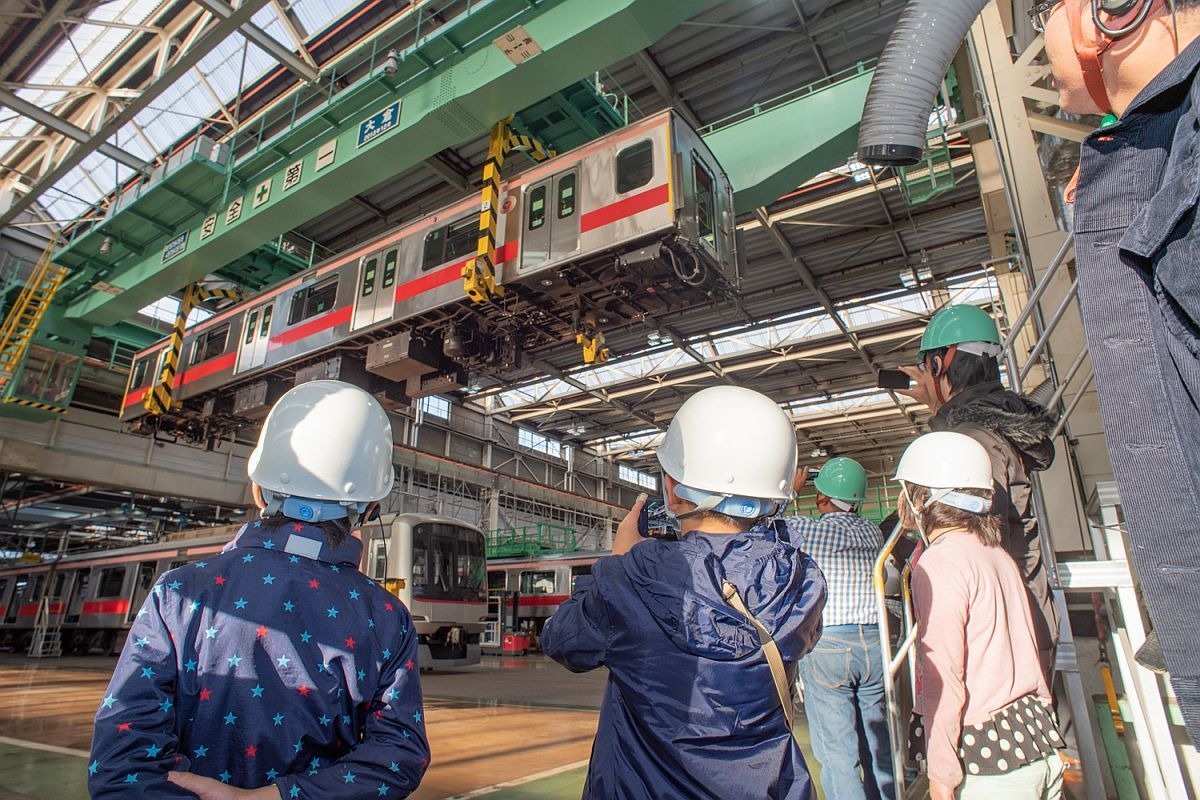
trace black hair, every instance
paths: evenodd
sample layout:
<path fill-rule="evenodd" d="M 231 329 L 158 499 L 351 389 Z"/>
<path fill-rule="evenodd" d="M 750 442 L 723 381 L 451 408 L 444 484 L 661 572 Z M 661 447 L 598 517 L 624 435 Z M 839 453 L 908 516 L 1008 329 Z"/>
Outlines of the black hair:
<path fill-rule="evenodd" d="M 337 547 L 350 537 L 352 532 L 348 517 L 314 523 L 302 523 L 321 529 L 324 533 L 329 547 Z M 286 516 L 281 513 L 277 512 L 271 516 L 262 520 L 264 529 L 270 532 L 301 522 Z"/>
<path fill-rule="evenodd" d="M 995 357 L 967 353 L 958 349 L 945 374 L 954 393 L 981 384 L 1000 382 L 1000 371 L 998 362 Z M 941 348 L 924 353 L 926 368 L 929 369 L 931 360 L 937 356 L 943 365 L 949 348 Z M 1199 5 L 1200 0 L 1195 0 Z"/>

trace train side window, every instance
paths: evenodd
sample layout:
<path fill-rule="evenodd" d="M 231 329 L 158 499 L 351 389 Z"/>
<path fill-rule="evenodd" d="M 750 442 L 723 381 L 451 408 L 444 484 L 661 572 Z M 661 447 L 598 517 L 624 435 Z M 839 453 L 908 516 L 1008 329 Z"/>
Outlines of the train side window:
<path fill-rule="evenodd" d="M 624 194 L 647 184 L 653 176 L 654 171 L 653 156 L 653 143 L 649 140 L 644 140 L 622 150 L 616 157 L 616 191 L 620 194 Z"/>
<path fill-rule="evenodd" d="M 140 388 L 147 374 L 151 357 L 147 356 L 140 359 L 135 363 L 130 384 L 130 388 Z"/>
<path fill-rule="evenodd" d="M 65 580 L 67 576 L 66 573 L 61 572 L 56 575 L 55 580 L 53 584 L 53 588 L 47 597 L 56 598 L 61 598 L 62 596 Z"/>
<path fill-rule="evenodd" d="M 95 597 L 102 598 L 117 597 L 121 595 L 121 591 L 125 576 L 126 568 L 122 567 L 114 567 L 105 569 L 101 571 L 96 594 Z"/>
<path fill-rule="evenodd" d="M 386 255 L 384 261 L 384 268 L 382 284 L 382 288 L 387 289 L 394 285 L 396 276 L 398 254 L 398 250 L 391 250 Z"/>
<path fill-rule="evenodd" d="M 577 177 L 574 172 L 560 178 L 558 186 L 557 211 L 557 219 L 564 219 L 574 215 L 576 208 L 576 185 Z"/>
<path fill-rule="evenodd" d="M 225 351 L 227 344 L 230 324 L 226 323 L 208 331 L 202 332 L 193 344 L 191 364 L 198 364 L 220 355 Z"/>
<path fill-rule="evenodd" d="M 362 273 L 362 281 L 360 291 L 360 297 L 367 297 L 374 293 L 374 289 L 375 279 L 377 272 L 378 261 L 377 257 L 372 257 L 365 263 Z"/>
<path fill-rule="evenodd" d="M 547 185 L 541 185 L 534 189 L 529 194 L 529 208 L 527 228 L 531 231 L 536 230 L 544 225 L 546 217 L 546 205 Z"/>
<path fill-rule="evenodd" d="M 693 152 L 694 177 L 695 181 L 696 214 L 699 238 L 705 241 L 711 246 L 715 246 L 715 220 L 716 216 L 715 203 L 714 182 L 712 177 L 697 155 Z"/>
<path fill-rule="evenodd" d="M 187 559 L 177 559 L 170 561 L 168 569 L 175 569 L 184 566 L 188 563 Z"/>
<path fill-rule="evenodd" d="M 262 319 L 259 334 L 259 338 L 266 337 L 270 330 L 273 313 L 273 305 L 267 305 L 262 311 Z"/>
<path fill-rule="evenodd" d="M 538 594 L 550 595 L 554 593 L 555 583 L 555 575 L 553 571 L 522 571 L 520 578 L 520 592 L 525 595 Z"/>
<path fill-rule="evenodd" d="M 255 337 L 256 333 L 258 318 L 258 309 L 251 311 L 246 327 L 243 344 L 248 346 Z"/>
<path fill-rule="evenodd" d="M 45 574 L 38 574 L 34 576 L 31 587 L 28 592 L 28 600 L 32 602 L 40 601 L 46 578 Z"/>
<path fill-rule="evenodd" d="M 451 223 L 426 235 L 422 266 L 422 271 L 427 271 L 447 263 L 456 261 L 476 250 L 478 239 L 478 216 L 472 216 Z"/>
<path fill-rule="evenodd" d="M 289 326 L 331 310 L 336 298 L 338 279 L 336 275 L 323 281 L 298 290 L 293 294 L 288 319 Z"/>
<path fill-rule="evenodd" d="M 0 578 L 0 603 L 3 603 L 6 595 L 6 591 L 8 586 L 8 578 Z"/>

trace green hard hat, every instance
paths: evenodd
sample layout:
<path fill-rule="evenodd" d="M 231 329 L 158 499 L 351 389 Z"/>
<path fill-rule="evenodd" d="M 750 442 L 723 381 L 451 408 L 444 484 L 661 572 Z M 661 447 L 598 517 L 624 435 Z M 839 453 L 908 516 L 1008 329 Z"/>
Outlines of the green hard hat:
<path fill-rule="evenodd" d="M 820 470 L 814 482 L 816 490 L 827 497 L 851 503 L 859 504 L 866 498 L 867 478 L 864 468 L 856 461 L 845 457 L 837 457 L 828 461 Z"/>
<path fill-rule="evenodd" d="M 958 344 L 969 342 L 981 342 L 999 346 L 1001 342 L 998 327 L 990 315 L 982 309 L 972 305 L 951 305 L 943 308 L 934 315 L 927 326 L 921 339 L 919 356 L 923 357 L 925 353 Z"/>

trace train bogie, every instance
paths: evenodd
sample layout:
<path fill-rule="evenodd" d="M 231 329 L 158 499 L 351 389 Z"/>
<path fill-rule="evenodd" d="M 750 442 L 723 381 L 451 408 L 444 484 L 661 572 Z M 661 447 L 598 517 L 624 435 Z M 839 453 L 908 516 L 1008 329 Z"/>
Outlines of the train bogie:
<path fill-rule="evenodd" d="M 463 274 L 477 256 L 480 219 L 479 199 L 470 197 L 405 225 L 194 326 L 185 336 L 173 395 L 183 410 L 153 423 L 194 439 L 213 437 L 261 417 L 277 395 L 296 382 L 329 375 L 329 351 L 340 353 L 339 375 L 395 402 L 465 387 L 470 374 L 503 378 L 519 369 L 526 352 L 570 342 L 588 324 L 631 325 L 648 314 L 664 314 L 731 295 L 738 283 L 731 187 L 701 138 L 671 112 L 662 112 L 543 163 L 503 183 L 495 242 L 496 278 L 505 291 L 501 304 L 465 310 Z M 365 365 L 369 344 L 405 331 L 438 362 L 413 361 L 417 373 L 402 383 Z M 167 342 L 161 342 L 136 355 L 124 402 L 124 418 L 136 428 L 148 427 L 143 401 L 161 374 Z"/>

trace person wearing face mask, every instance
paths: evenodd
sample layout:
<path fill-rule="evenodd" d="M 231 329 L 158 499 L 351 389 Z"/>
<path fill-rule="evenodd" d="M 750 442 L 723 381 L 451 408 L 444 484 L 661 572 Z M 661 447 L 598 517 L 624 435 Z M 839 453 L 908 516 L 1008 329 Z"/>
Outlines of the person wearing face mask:
<path fill-rule="evenodd" d="M 1200 530 L 1195 521 L 1200 502 L 1200 274 L 1195 267 L 1200 176 L 1196 154 L 1200 141 L 1200 0 L 1054 0 L 1037 4 L 1031 13 L 1035 28 L 1044 32 L 1046 49 L 1064 112 L 1106 115 L 1101 127 L 1082 143 L 1076 186 L 1071 189 L 1079 302 L 1114 476 L 1118 486 L 1132 555 L 1180 709 L 1194 741 L 1200 744 L 1200 638 L 1193 632 L 1200 613 Z"/>
<path fill-rule="evenodd" d="M 992 464 L 986 449 L 972 438 L 955 432 L 934 432 L 916 439 L 904 452 L 895 474 L 902 488 L 897 508 L 902 526 L 918 531 L 929 544 L 914 564 L 911 580 L 917 631 L 916 690 L 910 747 L 926 765 L 932 800 L 974 800 L 1003 797 L 1013 800 L 1059 800 L 1065 764 L 1056 752 L 1064 746 L 1052 710 L 1049 686 L 1040 667 L 1034 620 L 1018 567 L 1001 546 L 1005 519 L 993 512 Z"/>
<path fill-rule="evenodd" d="M 598 800 L 687 800 L 761 798 L 772 800 L 809 800 L 813 791 L 804 758 L 793 734 L 791 691 L 797 661 L 811 650 L 820 635 L 826 589 L 823 575 L 782 524 L 754 527 L 790 501 L 797 457 L 795 431 L 787 414 L 768 397 L 742 387 L 710 387 L 690 397 L 675 415 L 657 452 L 666 507 L 680 522 L 678 542 L 642 537 L 637 521 L 646 498 L 642 494 L 618 527 L 611 556 L 599 560 L 543 628 L 543 652 L 574 672 L 606 666 L 609 673 L 583 797 Z"/>

